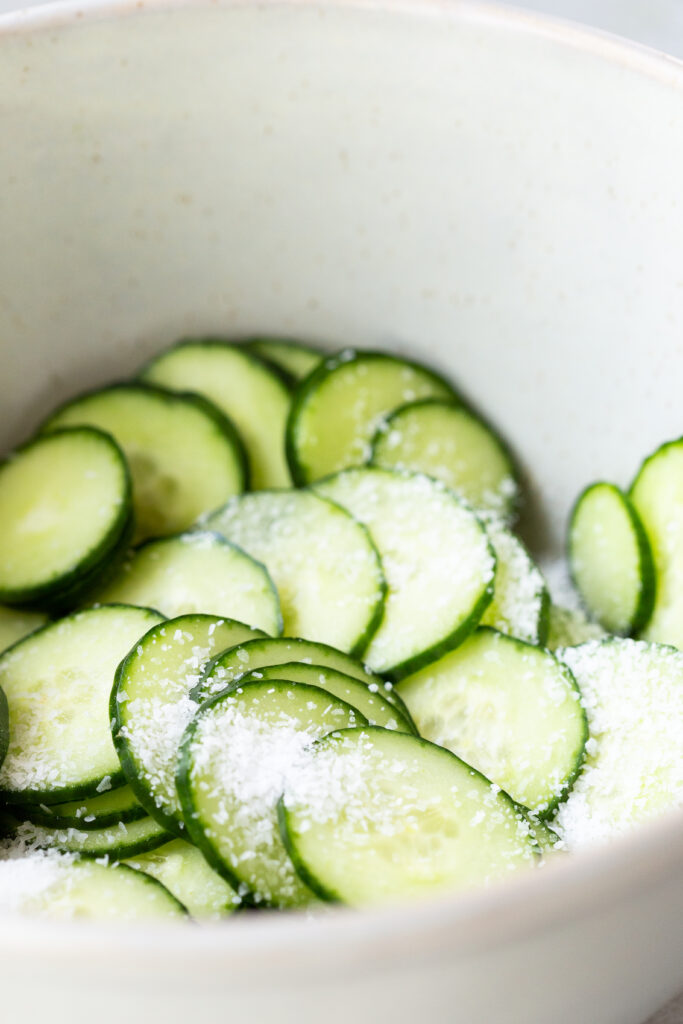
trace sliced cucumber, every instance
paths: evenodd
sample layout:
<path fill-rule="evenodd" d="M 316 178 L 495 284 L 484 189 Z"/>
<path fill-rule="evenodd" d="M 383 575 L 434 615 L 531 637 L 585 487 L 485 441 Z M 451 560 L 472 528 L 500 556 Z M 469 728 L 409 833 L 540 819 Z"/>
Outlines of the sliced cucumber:
<path fill-rule="evenodd" d="M 441 481 L 477 510 L 493 514 L 508 522 L 514 519 L 519 502 L 519 486 L 513 460 L 505 445 L 489 427 L 469 409 L 453 401 L 428 398 L 399 407 L 381 423 L 373 439 L 371 464 L 384 468 L 404 469 L 422 472 Z"/>
<path fill-rule="evenodd" d="M 15 910 L 47 917 L 123 921 L 170 919 L 183 920 L 187 911 L 164 886 L 147 875 L 122 865 L 107 865 L 89 861 L 78 861 L 71 857 L 51 852 L 0 860 L 0 910 Z"/>
<path fill-rule="evenodd" d="M 122 452 L 108 435 L 92 428 L 72 428 L 33 440 L 9 457 L 0 467 L 0 600 L 10 604 L 30 604 L 47 608 L 75 602 L 80 589 L 92 586 L 94 579 L 128 540 L 132 513 L 130 476 Z"/>
<path fill-rule="evenodd" d="M 217 507 L 244 489 L 246 481 L 246 454 L 241 440 L 231 422 L 211 403 L 196 395 L 174 393 L 159 387 L 138 383 L 115 385 L 72 400 L 51 416 L 42 429 L 48 431 L 69 426 L 90 425 L 110 433 L 121 446 L 131 468 L 136 526 L 136 541 L 180 532 L 190 527 L 200 515 Z"/>
<path fill-rule="evenodd" d="M 553 825 L 570 852 L 626 834 L 639 824 L 671 808 L 683 805 L 683 746 L 681 742 L 681 723 L 683 719 L 683 654 L 670 647 L 617 638 L 610 638 L 557 652 L 571 669 L 582 691 L 590 728 L 586 764 L 566 803 L 561 805 Z"/>
<path fill-rule="evenodd" d="M 234 889 L 209 866 L 202 854 L 195 846 L 179 838 L 129 862 L 130 866 L 146 873 L 161 882 L 197 920 L 217 920 L 232 912 L 240 905 L 241 901 Z"/>
<path fill-rule="evenodd" d="M 110 715 L 113 738 L 125 776 L 143 807 L 170 832 L 182 835 L 185 828 L 175 785 L 175 771 L 179 744 L 186 726 L 199 706 L 189 695 L 199 682 L 204 665 L 214 655 L 226 648 L 258 636 L 255 631 L 241 623 L 208 615 L 184 615 L 156 625 L 136 644 L 117 669 L 110 701 Z"/>
<path fill-rule="evenodd" d="M 653 561 L 649 543 L 639 517 L 630 500 L 613 484 L 601 482 L 589 486 L 579 497 L 572 512 L 569 526 L 568 551 L 573 580 L 588 610 L 609 632 L 624 635 L 639 631 L 647 622 L 652 612 L 655 594 Z"/>
<path fill-rule="evenodd" d="M 414 725 L 397 707 L 381 696 L 376 687 L 372 689 L 365 683 L 335 670 L 321 666 L 297 662 L 257 669 L 242 677 L 239 682 L 233 684 L 233 688 L 260 679 L 281 679 L 316 686 L 329 692 L 358 710 L 367 720 L 369 724 L 411 733 L 415 733 Z"/>
<path fill-rule="evenodd" d="M 9 703 L 10 741 L 8 753 L 0 771 L 0 791 L 10 803 L 51 804 L 96 796 L 124 783 L 124 776 L 110 735 L 108 701 L 116 666 L 142 634 L 162 619 L 156 612 L 142 608 L 114 605 L 81 612 L 42 628 L 5 652 L 0 658 L 0 682 Z"/>
<path fill-rule="evenodd" d="M 311 346 L 293 340 L 267 337 L 249 339 L 248 347 L 265 360 L 274 364 L 283 371 L 295 381 L 303 379 L 319 365 L 323 358 L 323 353 Z"/>
<path fill-rule="evenodd" d="M 549 854 L 563 852 L 565 848 L 558 834 L 549 826 L 547 822 L 528 813 L 525 816 L 529 826 L 531 839 L 535 846 L 540 856 L 547 857 Z"/>
<path fill-rule="evenodd" d="M 423 397 L 454 398 L 453 388 L 426 367 L 383 353 L 346 350 L 328 358 L 304 381 L 295 394 L 287 425 L 286 443 L 289 465 L 295 483 L 301 486 L 341 470 L 367 462 L 371 455 L 372 440 L 383 418 L 398 406 Z"/>
<path fill-rule="evenodd" d="M 568 792 L 583 763 L 587 733 L 586 717 L 578 688 L 570 672 L 548 652 L 487 628 L 480 628 L 457 649 L 404 681 L 398 686 L 422 737 L 449 749 L 504 789 L 514 800 L 541 817 L 547 817 Z"/>
<path fill-rule="evenodd" d="M 413 736 L 376 728 L 357 729 L 335 732 L 314 745 L 309 762 L 287 780 L 278 811 L 284 842 L 302 879 L 322 898 L 354 905 L 369 905 L 401 899 L 412 899 L 443 889 L 466 889 L 493 881 L 536 863 L 527 825 L 508 796 L 449 751 Z"/>
<path fill-rule="evenodd" d="M 207 520 L 205 524 L 242 548 L 266 566 L 278 590 L 286 635 L 324 642 L 346 651 L 363 651 L 382 618 L 386 586 L 378 554 L 366 529 L 339 506 L 313 493 L 304 491 L 276 491 L 247 494 L 234 499 Z"/>
<path fill-rule="evenodd" d="M 683 438 L 663 445 L 643 463 L 630 489 L 630 498 L 639 516 L 650 544 L 654 564 L 655 582 L 655 596 L 651 616 L 642 633 L 644 639 L 683 648 Z"/>
<path fill-rule="evenodd" d="M 42 613 L 22 610 L 5 607 L 0 607 L 0 653 L 18 641 L 45 624 L 48 618 Z"/>
<path fill-rule="evenodd" d="M 154 849 L 168 842 L 172 837 L 152 817 L 145 817 L 139 820 L 86 831 L 74 828 L 62 829 L 44 827 L 25 822 L 18 825 L 13 837 L 34 848 L 53 849 L 95 858 L 107 857 L 111 860 L 122 860 Z"/>
<path fill-rule="evenodd" d="M 290 392 L 282 379 L 268 364 L 246 349 L 217 339 L 190 339 L 181 342 L 159 356 L 142 371 L 143 379 L 176 390 L 197 392 L 210 400 L 234 422 L 247 448 L 251 485 L 256 489 L 288 486 L 291 482 L 284 451 L 285 426 L 290 406 Z"/>
<path fill-rule="evenodd" d="M 276 805 L 288 773 L 298 767 L 314 740 L 337 728 L 365 723 L 362 715 L 345 703 L 316 687 L 282 681 L 253 682 L 206 702 L 189 725 L 181 748 L 177 783 L 189 835 L 215 869 L 232 884 L 240 895 L 250 894 L 253 902 L 285 907 L 305 906 L 312 901 L 312 894 L 298 878 L 290 862 L 278 833 Z"/>
<path fill-rule="evenodd" d="M 99 603 L 123 602 L 157 608 L 169 618 L 186 614 L 207 613 L 247 622 L 269 634 L 279 634 L 282 628 L 278 596 L 267 570 L 241 550 L 217 534 L 203 531 L 148 542 L 133 553 L 118 575 L 98 596 Z"/>
<path fill-rule="evenodd" d="M 547 636 L 550 598 L 544 578 L 524 546 L 514 535 L 499 522 L 489 521 L 486 526 L 488 536 L 496 555 L 496 570 L 493 599 L 481 618 L 481 624 L 490 626 L 499 631 L 532 644 L 544 644 Z"/>
<path fill-rule="evenodd" d="M 548 649 L 554 651 L 562 647 L 576 646 L 592 640 L 597 640 L 606 637 L 605 630 L 596 623 L 591 622 L 582 610 L 562 606 L 551 603 L 549 611 L 549 625 L 548 634 L 545 642 Z"/>
<path fill-rule="evenodd" d="M 28 805 L 24 807 L 12 809 L 14 814 L 34 824 L 41 825 L 61 830 L 72 829 L 88 831 L 110 827 L 122 822 L 126 824 L 146 817 L 146 811 L 137 800 L 131 788 L 125 785 L 83 801 L 73 801 L 49 806 L 45 805 Z"/>
<path fill-rule="evenodd" d="M 423 475 L 369 468 L 346 470 L 316 485 L 316 491 L 345 507 L 368 528 L 380 554 L 388 586 L 384 618 L 365 652 L 364 660 L 375 671 L 398 679 L 434 660 L 461 641 L 475 628 L 491 600 L 496 561 L 483 527 L 473 513 L 445 486 Z"/>

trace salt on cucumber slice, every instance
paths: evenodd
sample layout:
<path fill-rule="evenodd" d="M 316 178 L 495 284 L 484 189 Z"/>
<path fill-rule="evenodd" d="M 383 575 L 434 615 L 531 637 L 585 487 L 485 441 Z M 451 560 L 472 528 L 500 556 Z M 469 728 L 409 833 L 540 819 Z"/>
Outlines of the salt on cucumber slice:
<path fill-rule="evenodd" d="M 33 440 L 7 458 L 0 466 L 0 601 L 48 608 L 62 606 L 67 599 L 73 603 L 81 585 L 91 586 L 95 577 L 128 540 L 132 511 L 130 474 L 122 452 L 110 436 L 92 428 L 81 427 L 57 431 Z"/>
<path fill-rule="evenodd" d="M 90 860 L 80 860 L 51 851 L 47 853 L 34 852 L 26 856 L 16 856 L 0 861 L 0 909 L 18 911 L 52 918 L 128 922 L 150 920 L 186 920 L 186 910 L 162 884 L 148 875 L 123 865 L 106 865 Z"/>
<path fill-rule="evenodd" d="M 335 729 L 366 723 L 363 716 L 347 704 L 316 687 L 284 681 L 271 680 L 247 684 L 205 702 L 186 730 L 180 753 L 177 783 L 189 836 L 211 864 L 240 894 L 259 904 L 284 907 L 306 906 L 313 900 L 312 894 L 297 876 L 282 843 L 278 829 L 276 806 L 289 772 L 306 759 L 311 743 Z"/>
<path fill-rule="evenodd" d="M 500 522 L 494 520 L 486 523 L 487 533 L 496 555 L 496 569 L 493 599 L 481 618 L 481 623 L 532 644 L 544 644 L 547 636 L 550 598 L 544 578 L 521 541 Z"/>
<path fill-rule="evenodd" d="M 373 439 L 380 423 L 393 410 L 407 402 L 426 397 L 436 397 L 452 400 L 456 397 L 450 385 L 432 371 L 419 364 L 381 352 L 345 350 L 326 359 L 300 386 L 295 394 L 287 424 L 286 443 L 287 456 L 294 483 L 302 486 L 349 467 L 366 463 L 371 456 Z"/>
<path fill-rule="evenodd" d="M 454 752 L 505 790 L 516 801 L 540 817 L 547 817 L 567 795 L 583 764 L 587 735 L 587 724 L 580 693 L 570 671 L 549 652 L 487 628 L 480 628 L 455 650 L 428 667 L 402 681 L 399 688 L 421 736 Z"/>
<path fill-rule="evenodd" d="M 45 624 L 48 617 L 42 613 L 6 607 L 0 607 L 0 653 Z"/>
<path fill-rule="evenodd" d="M 652 612 L 655 597 L 654 568 L 650 546 L 639 516 L 629 498 L 615 485 L 599 481 L 585 489 L 575 503 L 570 520 L 568 538 L 568 554 L 573 581 L 590 613 L 611 633 L 625 635 L 637 632 L 645 626 Z"/>
<path fill-rule="evenodd" d="M 275 365 L 295 381 L 303 379 L 319 365 L 323 358 L 323 353 L 317 349 L 301 342 L 288 339 L 265 337 L 251 338 L 247 343 L 248 347 L 264 360 Z"/>
<path fill-rule="evenodd" d="M 630 489 L 629 496 L 639 516 L 650 544 L 654 564 L 655 584 L 655 596 L 651 616 L 641 635 L 643 639 L 683 648 L 683 438 L 663 445 L 644 461 Z"/>
<path fill-rule="evenodd" d="M 143 807 L 169 832 L 182 836 L 186 832 L 175 784 L 175 772 L 179 746 L 184 730 L 199 705 L 189 696 L 198 683 L 206 662 L 217 653 L 244 641 L 258 637 L 259 633 L 242 623 L 204 614 L 191 614 L 168 620 L 154 626 L 136 644 L 118 666 L 110 699 L 110 718 L 113 738 L 125 776 Z"/>
<path fill-rule="evenodd" d="M 585 766 L 566 803 L 562 804 L 552 825 L 570 852 L 608 841 L 628 833 L 640 824 L 672 808 L 683 806 L 683 746 L 681 742 L 681 723 L 683 719 L 683 654 L 672 647 L 619 638 L 608 638 L 557 652 L 573 672 L 582 692 L 589 722 L 590 735 Z"/>
<path fill-rule="evenodd" d="M 287 487 L 291 482 L 284 451 L 285 427 L 291 401 L 288 387 L 279 374 L 252 351 L 219 339 L 190 339 L 182 341 L 153 360 L 142 372 L 143 379 L 175 390 L 195 392 L 210 400 L 235 423 L 247 450 L 251 486 L 255 489 Z"/>
<path fill-rule="evenodd" d="M 159 823 L 148 816 L 138 820 L 90 830 L 84 830 L 73 828 L 61 829 L 35 825 L 30 822 L 20 823 L 14 835 L 23 842 L 29 842 L 32 848 L 54 849 L 87 857 L 99 858 L 106 857 L 112 860 L 122 860 L 154 849 L 166 843 L 172 838 Z"/>
<path fill-rule="evenodd" d="M 130 866 L 144 872 L 161 882 L 180 902 L 196 920 L 218 920 L 233 912 L 241 903 L 240 898 L 231 886 L 210 867 L 202 854 L 195 846 L 181 839 L 177 839 L 128 862 Z"/>
<path fill-rule="evenodd" d="M 321 666 L 298 662 L 294 662 L 257 669 L 242 677 L 239 683 L 233 683 L 233 688 L 256 680 L 280 679 L 316 686 L 329 692 L 358 710 L 364 715 L 369 724 L 412 733 L 416 732 L 412 723 L 397 707 L 381 696 L 376 687 L 372 689 L 365 683 L 335 670 Z"/>
<path fill-rule="evenodd" d="M 583 611 L 551 603 L 549 610 L 549 626 L 545 644 L 549 650 L 555 651 L 559 648 L 577 646 L 591 640 L 603 639 L 606 635 L 605 630 L 599 625 L 589 620 Z"/>
<path fill-rule="evenodd" d="M 35 824 L 61 830 L 72 829 L 87 831 L 104 828 L 121 823 L 127 824 L 146 817 L 146 811 L 137 800 L 131 788 L 125 785 L 86 800 L 65 802 L 61 804 L 45 805 L 30 805 L 11 809 L 16 816 Z"/>
<path fill-rule="evenodd" d="M 244 446 L 234 426 L 220 410 L 198 395 L 178 394 L 150 384 L 125 383 L 93 392 L 70 401 L 55 412 L 43 426 L 43 432 L 70 426 L 90 425 L 110 433 L 121 446 L 131 470 L 137 542 L 148 538 L 178 533 L 190 527 L 200 515 L 217 507 L 245 489 L 247 464 Z"/>
<path fill-rule="evenodd" d="M 433 398 L 428 398 L 399 407 L 381 422 L 372 442 L 371 464 L 380 467 L 420 471 L 441 481 L 477 510 L 492 514 L 508 522 L 514 520 L 519 502 L 519 484 L 511 453 L 494 431 L 469 409 L 457 402 Z"/>
<path fill-rule="evenodd" d="M 548 855 L 555 853 L 564 852 L 565 848 L 558 834 L 549 826 L 547 822 L 527 812 L 525 816 L 529 826 L 531 840 L 537 849 L 538 854 L 543 857 L 548 857 Z"/>
<path fill-rule="evenodd" d="M 383 620 L 363 656 L 373 671 L 398 679 L 434 660 L 461 641 L 476 627 L 492 598 L 496 559 L 481 522 L 455 495 L 438 482 L 423 475 L 372 468 L 349 469 L 316 485 L 316 491 L 340 504 L 367 527 L 380 555 L 388 587 Z"/>
<path fill-rule="evenodd" d="M 326 643 L 351 653 L 364 650 L 382 618 L 386 586 L 378 554 L 366 529 L 339 506 L 311 492 L 289 490 L 251 493 L 237 497 L 207 519 L 206 526 L 224 536 L 266 566 L 279 593 L 285 634 Z"/>
<path fill-rule="evenodd" d="M 134 551 L 117 576 L 98 596 L 99 603 L 123 602 L 156 608 L 169 618 L 200 612 L 237 619 L 270 634 L 280 634 L 282 625 L 278 596 L 267 570 L 243 551 L 214 532 L 200 531 L 148 542 Z"/>
<path fill-rule="evenodd" d="M 21 641 L 0 656 L 0 683 L 9 703 L 10 741 L 7 755 L 0 771 L 0 794 L 11 804 L 51 804 L 96 796 L 125 782 L 109 728 L 109 696 L 116 667 L 140 636 L 162 617 L 147 608 L 112 605 L 80 612 L 46 626 Z"/>
<path fill-rule="evenodd" d="M 287 780 L 278 811 L 284 842 L 303 881 L 322 898 L 360 907 L 416 898 L 438 891 L 465 889 L 495 881 L 536 863 L 527 825 L 508 796 L 449 751 L 411 735 L 375 728 L 358 728 L 333 733 L 314 745 L 309 762 Z"/>

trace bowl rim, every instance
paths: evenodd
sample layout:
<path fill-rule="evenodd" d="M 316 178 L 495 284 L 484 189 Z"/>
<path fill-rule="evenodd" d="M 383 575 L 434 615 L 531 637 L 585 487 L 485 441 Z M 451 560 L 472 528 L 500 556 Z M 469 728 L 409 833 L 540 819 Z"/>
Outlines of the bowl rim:
<path fill-rule="evenodd" d="M 56 922 L 10 914 L 0 917 L 0 951 L 5 971 L 26 962 L 27 954 L 43 956 L 54 967 L 68 967 L 84 958 L 110 972 L 113 954 L 117 956 L 117 970 L 129 976 L 168 974 L 169 958 L 182 958 L 186 982 L 189 955 L 193 977 L 209 984 L 253 985 L 254 977 L 291 979 L 299 974 L 378 971 L 401 962 L 432 962 L 444 956 L 465 958 L 547 933 L 585 916 L 599 916 L 630 893 L 644 895 L 683 875 L 683 810 L 674 810 L 605 846 L 558 859 L 539 871 L 524 873 L 488 888 L 467 893 L 443 894 L 412 903 L 356 910 L 335 906 L 314 920 L 306 914 L 261 913 L 195 927 L 137 923 L 134 928 L 79 921 Z M 484 29 L 539 38 L 657 80 L 661 85 L 683 91 L 683 61 L 646 46 L 597 29 L 530 11 L 469 0 L 336 0 L 216 0 L 64 0 L 0 15 L 0 44 L 18 36 L 156 12 L 248 8 L 328 9 L 377 12 L 480 26 Z M 128 956 L 121 958 L 122 937 Z"/>

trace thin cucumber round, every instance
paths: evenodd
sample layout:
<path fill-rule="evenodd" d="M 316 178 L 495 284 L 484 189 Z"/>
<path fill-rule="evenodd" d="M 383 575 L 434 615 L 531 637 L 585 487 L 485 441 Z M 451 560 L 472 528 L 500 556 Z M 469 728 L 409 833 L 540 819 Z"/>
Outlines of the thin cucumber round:
<path fill-rule="evenodd" d="M 243 551 L 216 533 L 201 531 L 148 542 L 134 551 L 115 579 L 98 594 L 98 603 L 120 602 L 154 607 L 170 618 L 185 614 L 204 613 L 237 619 L 269 634 L 280 634 L 282 625 L 278 596 L 267 570 Z"/>
<path fill-rule="evenodd" d="M 233 912 L 242 903 L 234 889 L 209 866 L 201 852 L 193 845 L 181 839 L 177 839 L 129 861 L 130 866 L 144 872 L 161 882 L 180 902 L 196 920 L 218 920 Z"/>
<path fill-rule="evenodd" d="M 241 896 L 248 895 L 253 902 L 272 906 L 289 907 L 307 906 L 313 899 L 312 894 L 296 875 L 278 833 L 276 806 L 287 777 L 305 759 L 314 740 L 336 729 L 365 723 L 363 716 L 349 705 L 315 686 L 271 680 L 250 683 L 206 702 L 189 725 L 182 744 L 178 768 L 177 785 L 190 838 L 205 855 L 210 865 L 229 881 Z"/>
<path fill-rule="evenodd" d="M 75 602 L 81 587 L 92 586 L 94 579 L 128 540 L 132 513 L 131 483 L 127 464 L 120 449 L 109 435 L 92 428 L 80 427 L 57 431 L 33 440 L 7 458 L 0 466 L 0 601 L 49 608 Z"/>
<path fill-rule="evenodd" d="M 559 648 L 577 646 L 592 640 L 603 639 L 606 635 L 605 630 L 599 625 L 589 620 L 583 611 L 551 603 L 549 610 L 549 626 L 545 644 L 549 650 L 555 651 Z"/>
<path fill-rule="evenodd" d="M 125 859 L 154 849 L 168 842 L 172 838 L 153 818 L 145 817 L 136 821 L 90 830 L 49 828 L 28 822 L 18 823 L 14 833 L 15 840 L 29 844 L 31 848 L 53 849 L 86 857 L 99 858 L 106 857 L 113 861 Z"/>
<path fill-rule="evenodd" d="M 580 692 L 569 670 L 547 651 L 486 628 L 480 628 L 454 651 L 400 683 L 399 691 L 410 711 L 421 736 L 452 751 L 504 789 L 516 801 L 540 817 L 547 817 L 566 796 L 582 767 L 588 733 Z"/>
<path fill-rule="evenodd" d="M 230 540 L 267 567 L 279 594 L 286 635 L 323 642 L 352 653 L 362 651 L 380 623 L 383 614 L 386 586 L 379 557 L 367 530 L 343 508 L 311 492 L 291 490 L 252 493 L 235 498 L 206 520 L 205 525 Z"/>
<path fill-rule="evenodd" d="M 568 555 L 573 581 L 590 613 L 611 634 L 628 635 L 640 631 L 646 624 L 652 612 L 655 598 L 655 573 L 650 545 L 638 514 L 629 498 L 614 484 L 599 482 L 587 487 L 579 497 L 571 514 L 568 538 Z"/>
<path fill-rule="evenodd" d="M 615 839 L 632 831 L 636 826 L 672 808 L 683 806 L 683 746 L 681 742 L 681 723 L 683 719 L 683 654 L 672 647 L 619 638 L 608 638 L 557 652 L 570 668 L 582 691 L 588 716 L 590 735 L 585 766 L 566 802 L 562 804 L 552 825 L 570 852 Z"/>
<path fill-rule="evenodd" d="M 45 624 L 48 617 L 42 613 L 6 607 L 0 607 L 0 653 Z"/>
<path fill-rule="evenodd" d="M 300 386 L 295 394 L 287 424 L 286 443 L 288 460 L 294 483 L 302 486 L 344 469 L 366 463 L 371 455 L 371 444 L 380 423 L 396 407 L 419 398 L 436 397 L 452 400 L 456 397 L 450 385 L 424 366 L 380 352 L 345 350 L 326 359 Z"/>
<path fill-rule="evenodd" d="M 127 824 L 146 817 L 146 811 L 137 800 L 131 788 L 125 785 L 86 800 L 65 802 L 61 804 L 45 805 L 29 805 L 12 808 L 12 812 L 17 816 L 32 823 L 61 830 L 74 829 L 85 831 L 106 828 L 121 823 Z"/>
<path fill-rule="evenodd" d="M 199 705 L 189 696 L 198 683 L 205 664 L 213 656 L 226 648 L 258 636 L 257 632 L 242 623 L 202 614 L 192 614 L 165 621 L 152 627 L 136 644 L 118 666 L 110 699 L 110 716 L 113 739 L 126 778 L 143 807 L 168 831 L 180 836 L 186 832 L 175 785 L 175 771 L 179 745 L 185 728 Z"/>
<path fill-rule="evenodd" d="M 496 559 L 480 520 L 451 492 L 428 476 L 371 468 L 349 469 L 316 485 L 316 490 L 347 508 L 352 515 L 366 525 L 380 554 L 388 587 L 384 617 L 363 656 L 366 663 L 377 672 L 397 680 L 432 661 L 464 639 L 476 627 L 492 598 Z"/>
<path fill-rule="evenodd" d="M 83 611 L 46 626 L 21 641 L 0 656 L 0 683 L 9 703 L 10 741 L 7 756 L 0 770 L 0 792 L 10 804 L 51 804 L 92 797 L 123 784 L 125 780 L 111 737 L 109 722 L 109 696 L 116 667 L 138 638 L 162 618 L 155 612 L 144 608 L 114 605 Z"/>
<path fill-rule="evenodd" d="M 110 433 L 122 448 L 131 469 L 137 542 L 148 538 L 178 533 L 190 527 L 200 515 L 217 507 L 245 489 L 247 464 L 244 446 L 233 425 L 219 409 L 198 395 L 178 394 L 150 384 L 126 383 L 99 390 L 72 400 L 52 414 L 42 429 L 48 431 L 71 426 L 90 425 Z"/>
<path fill-rule="evenodd" d="M 266 337 L 250 338 L 246 346 L 264 360 L 275 365 L 295 381 L 301 380 L 314 370 L 321 362 L 324 357 L 322 352 L 315 348 L 301 342 L 288 339 Z"/>
<path fill-rule="evenodd" d="M 512 801 L 504 792 L 447 750 L 413 736 L 376 728 L 359 728 L 335 732 L 314 745 L 309 762 L 287 780 L 278 811 L 283 840 L 303 881 L 322 898 L 358 907 L 417 898 L 436 891 L 467 889 L 509 876 L 519 869 L 532 867 L 536 860 L 528 828 Z"/>
<path fill-rule="evenodd" d="M 422 472 L 441 481 L 475 509 L 501 518 L 507 522 L 514 520 L 519 502 L 519 483 L 510 451 L 488 425 L 462 404 L 442 399 L 428 398 L 399 407 L 381 423 L 372 441 L 371 464 L 384 468 L 404 469 Z"/>
<path fill-rule="evenodd" d="M 79 860 L 67 855 L 35 852 L 27 856 L 0 860 L 0 909 L 42 916 L 50 918 L 126 922 L 187 919 L 186 909 L 162 884 L 148 875 L 123 865 L 107 865 L 88 860 Z"/>
<path fill-rule="evenodd" d="M 142 372 L 142 378 L 173 390 L 196 392 L 210 400 L 235 423 L 247 450 L 251 486 L 255 489 L 287 487 L 291 482 L 284 451 L 285 427 L 291 401 L 288 387 L 280 375 L 252 351 L 219 339 L 190 339 L 182 341 L 153 360 Z"/>
<path fill-rule="evenodd" d="M 376 687 L 372 690 L 366 683 L 332 669 L 313 664 L 294 662 L 257 669 L 242 677 L 239 683 L 233 683 L 233 688 L 257 680 L 279 679 L 316 686 L 329 692 L 358 710 L 367 720 L 369 724 L 411 733 L 415 732 L 413 724 L 397 707 L 381 696 Z"/>
<path fill-rule="evenodd" d="M 486 525 L 487 534 L 496 554 L 496 569 L 493 598 L 481 619 L 482 624 L 532 644 L 544 644 L 547 637 L 550 597 L 544 578 L 521 541 L 498 521 L 489 521 Z"/>

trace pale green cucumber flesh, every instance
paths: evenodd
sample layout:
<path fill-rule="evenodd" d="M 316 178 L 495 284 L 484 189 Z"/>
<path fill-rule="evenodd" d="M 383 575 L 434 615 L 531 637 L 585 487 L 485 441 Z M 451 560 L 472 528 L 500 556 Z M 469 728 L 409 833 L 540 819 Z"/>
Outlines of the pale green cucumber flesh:
<path fill-rule="evenodd" d="M 554 651 L 558 648 L 575 646 L 593 640 L 603 639 L 606 635 L 605 630 L 598 624 L 589 620 L 584 611 L 551 603 L 549 610 L 549 626 L 545 644 L 549 650 Z"/>
<path fill-rule="evenodd" d="M 487 533 L 496 555 L 496 568 L 493 599 L 480 620 L 482 624 L 532 644 L 545 644 L 548 631 L 548 619 L 550 598 L 544 578 L 520 540 L 499 522 L 491 521 L 486 524 Z"/>
<path fill-rule="evenodd" d="M 73 853 L 84 857 L 101 858 L 106 857 L 112 860 L 122 860 L 154 849 L 168 842 L 173 837 L 156 821 L 148 816 L 135 821 L 90 830 L 50 828 L 26 822 L 18 824 L 14 834 L 15 840 L 30 844 L 31 848 L 55 849 L 65 853 Z"/>
<path fill-rule="evenodd" d="M 217 920 L 231 913 L 240 905 L 241 901 L 233 888 L 209 866 L 201 852 L 193 845 L 181 839 L 176 839 L 167 844 L 133 859 L 129 862 L 130 866 L 144 872 L 162 883 L 180 902 L 196 920 Z"/>
<path fill-rule="evenodd" d="M 26 805 L 22 807 L 15 807 L 11 810 L 16 816 L 36 824 L 62 830 L 71 828 L 84 831 L 105 828 L 122 822 L 126 824 L 146 817 L 146 811 L 138 801 L 130 786 L 124 785 L 91 798 L 50 805 Z"/>
<path fill-rule="evenodd" d="M 304 343 L 287 339 L 259 337 L 250 339 L 247 344 L 249 348 L 266 361 L 275 365 L 295 381 L 301 380 L 314 370 L 321 362 L 324 357 L 322 352 Z"/>

